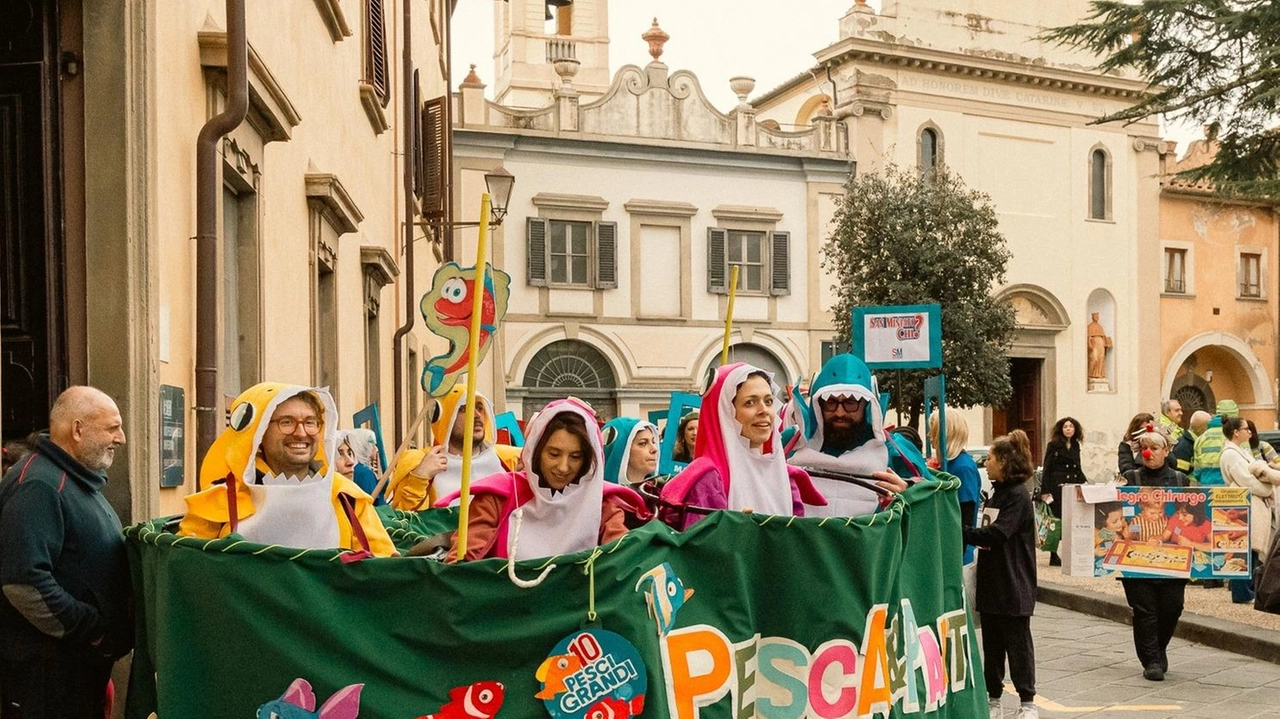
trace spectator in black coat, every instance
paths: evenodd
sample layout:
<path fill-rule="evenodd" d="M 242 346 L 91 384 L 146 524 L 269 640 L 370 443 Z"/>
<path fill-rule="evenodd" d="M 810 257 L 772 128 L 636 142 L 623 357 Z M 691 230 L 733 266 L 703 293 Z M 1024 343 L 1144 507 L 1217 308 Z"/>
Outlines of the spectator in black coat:
<path fill-rule="evenodd" d="M 1066 484 L 1080 484 L 1086 481 L 1081 469 L 1080 446 L 1083 436 L 1083 429 L 1079 422 L 1071 417 L 1065 417 L 1057 421 L 1053 429 L 1050 440 L 1046 446 L 1041 488 L 1041 500 L 1049 503 L 1050 508 L 1054 516 L 1061 520 L 1062 516 L 1062 487 Z M 1061 560 L 1056 552 L 1050 552 L 1050 566 L 1061 566 Z"/>
<path fill-rule="evenodd" d="M 986 505 L 978 527 L 963 529 L 964 542 L 978 546 L 976 608 L 981 616 L 983 640 L 984 670 L 991 717 L 1003 717 L 1000 703 L 1007 657 L 1011 678 L 1021 701 L 1017 719 L 1039 719 L 1035 702 L 1035 658 L 1030 623 L 1036 599 L 1035 522 L 1031 499 L 1023 484 L 1032 476 L 1033 468 L 1029 440 L 1020 429 L 1009 435 L 997 438 L 990 447 L 986 468 L 993 485 L 993 495 Z"/>

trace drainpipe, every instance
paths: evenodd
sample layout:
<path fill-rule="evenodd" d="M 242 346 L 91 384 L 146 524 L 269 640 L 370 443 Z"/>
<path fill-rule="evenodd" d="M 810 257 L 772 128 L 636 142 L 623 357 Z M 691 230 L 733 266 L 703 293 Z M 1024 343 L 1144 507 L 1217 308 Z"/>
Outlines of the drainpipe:
<path fill-rule="evenodd" d="M 197 336 L 195 372 L 196 389 L 197 457 L 203 458 L 220 430 L 218 411 L 218 305 L 217 269 L 220 251 L 217 229 L 218 171 L 218 142 L 245 119 L 248 106 L 245 0 L 226 0 L 227 40 L 227 104 L 223 111 L 211 119 L 201 129 L 196 144 L 197 160 L 196 312 Z"/>
<path fill-rule="evenodd" d="M 414 289 L 415 270 L 414 261 L 415 210 L 414 179 L 414 154 L 416 147 L 416 139 L 413 134 L 415 108 L 413 79 L 411 0 L 402 0 L 403 16 L 402 90 L 404 151 L 403 164 L 404 218 L 403 222 L 406 282 L 405 286 L 406 322 L 393 333 L 393 381 L 395 386 L 394 399 L 394 443 L 398 448 L 403 441 L 404 429 L 404 403 L 407 391 L 412 391 L 405 381 L 402 357 L 404 338 L 415 325 L 416 305 Z M 409 378 L 411 383 L 418 378 Z"/>

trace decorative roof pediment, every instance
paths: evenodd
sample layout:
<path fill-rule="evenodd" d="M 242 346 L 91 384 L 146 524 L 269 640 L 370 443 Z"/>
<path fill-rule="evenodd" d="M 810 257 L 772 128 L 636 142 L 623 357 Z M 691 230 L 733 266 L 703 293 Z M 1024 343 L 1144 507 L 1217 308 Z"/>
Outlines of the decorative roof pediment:
<path fill-rule="evenodd" d="M 601 100 L 580 107 L 580 127 L 582 132 L 596 134 L 620 134 L 657 139 L 734 144 L 735 126 L 733 119 L 717 111 L 706 98 L 695 75 L 684 70 L 669 74 L 666 64 L 655 62 L 644 68 L 633 65 L 624 66 L 616 73 L 612 84 Z"/>

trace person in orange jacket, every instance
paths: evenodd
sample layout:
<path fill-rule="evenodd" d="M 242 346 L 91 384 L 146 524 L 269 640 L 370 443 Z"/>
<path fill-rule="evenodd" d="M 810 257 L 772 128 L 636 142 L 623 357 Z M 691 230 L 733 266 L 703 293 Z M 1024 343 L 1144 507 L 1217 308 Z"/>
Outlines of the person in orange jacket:
<path fill-rule="evenodd" d="M 202 462 L 199 480 L 201 490 L 186 497 L 187 511 L 179 526 L 178 535 L 205 538 L 223 537 L 235 531 L 249 541 L 303 548 L 342 548 L 369 552 L 375 556 L 391 556 L 396 550 L 373 508 L 373 499 L 349 479 L 335 472 L 331 458 L 336 457 L 337 431 L 337 406 L 328 390 L 267 382 L 247 389 L 232 404 L 229 426 L 216 440 Z"/>

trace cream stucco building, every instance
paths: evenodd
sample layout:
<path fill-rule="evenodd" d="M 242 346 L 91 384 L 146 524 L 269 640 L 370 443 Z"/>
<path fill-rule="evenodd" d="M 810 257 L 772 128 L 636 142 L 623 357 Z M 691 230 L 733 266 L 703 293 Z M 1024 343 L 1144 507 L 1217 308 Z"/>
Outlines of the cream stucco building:
<path fill-rule="evenodd" d="M 17 88 L 24 113 L 4 113 L 6 128 L 29 142 L 14 171 L 24 184 L 13 192 L 43 199 L 5 218 L 21 225 L 18 234 L 5 234 L 5 259 L 22 258 L 32 276 L 5 275 L 6 306 L 17 306 L 18 321 L 6 322 L 3 407 L 5 439 L 43 426 L 51 400 L 68 383 L 92 383 L 118 399 L 129 443 L 112 470 L 108 496 L 126 519 L 178 512 L 195 476 L 196 258 L 196 138 L 204 123 L 226 105 L 228 40 L 223 0 L 176 2 L 151 0 L 41 2 L 31 29 L 0 54 L 0 78 Z M 377 401 L 388 435 L 394 422 L 392 336 L 406 321 L 403 150 L 417 123 L 406 123 L 403 96 L 404 0 L 322 0 L 318 2 L 247 2 L 249 116 L 218 144 L 217 216 L 222 246 L 218 261 L 219 404 L 259 380 L 333 386 L 344 427 L 355 410 Z M 413 2 L 413 60 L 424 105 L 446 93 L 449 0 Z M 427 227 L 416 229 L 418 288 L 426 284 L 435 265 Z M 404 337 L 404 362 L 428 352 L 421 319 Z M 23 13 L 27 3 L 9 3 L 0 12 L 0 24 L 22 28 Z M 27 78 L 18 68 L 23 61 L 44 69 Z M 23 287 L 44 299 L 22 304 Z M 411 389 L 402 411 L 407 414 L 417 401 Z"/>
<path fill-rule="evenodd" d="M 991 289 L 1014 303 L 1020 324 L 1010 357 L 1015 399 L 1008 407 L 974 411 L 975 443 L 1018 426 L 1030 432 L 1039 453 L 1056 418 L 1075 415 L 1089 431 L 1086 470 L 1100 478 L 1107 476 L 1119 435 L 1134 412 L 1157 405 L 1161 395 L 1159 303 L 1159 167 L 1164 148 L 1154 123 L 1091 126 L 1092 119 L 1133 103 L 1144 83 L 1091 71 L 1091 59 L 1035 39 L 1044 27 L 1065 24 L 1086 14 L 1085 0 L 1037 6 L 1033 23 L 1019 2 L 984 0 L 959 13 L 942 0 L 887 1 L 878 13 L 859 0 L 838 23 L 841 37 L 791 80 L 746 102 L 752 83 L 735 79 L 744 102 L 723 112 L 707 106 L 691 73 L 671 72 L 660 62 L 617 69 L 608 88 L 599 87 L 599 41 L 607 0 L 578 0 L 569 21 L 546 27 L 539 8 L 516 0 L 495 4 L 497 98 L 518 98 L 518 106 L 485 101 L 476 77 L 455 95 L 458 199 L 474 203 L 481 170 L 500 162 L 521 177 L 494 259 L 513 274 L 517 309 L 508 320 L 489 382 L 507 388 L 508 406 L 538 404 L 540 383 L 561 382 L 561 394 L 580 380 L 565 363 L 591 366 L 608 409 L 634 415 L 672 391 L 696 387 L 706 366 L 715 363 L 725 299 L 708 267 L 719 266 L 719 230 L 760 233 L 765 277 L 777 277 L 780 246 L 767 240 L 788 232 L 787 291 L 771 292 L 768 280 L 740 300 L 735 320 L 744 356 L 777 363 L 790 379 L 817 370 L 832 339 L 830 278 L 822 274 L 820 250 L 847 171 L 872 172 L 890 161 L 904 167 L 945 162 L 971 186 L 991 195 L 1012 253 L 1007 284 Z M 573 222 L 584 223 L 584 274 L 531 278 L 530 247 L 539 258 L 572 264 L 572 231 Z M 1105 377 L 1087 377 L 1086 331 L 1094 312 L 1112 343 L 1105 356 Z M 612 274 L 602 283 L 596 263 L 606 255 Z M 590 74 L 592 84 L 580 88 L 576 77 Z M 538 238 L 545 227 L 552 246 Z"/>

